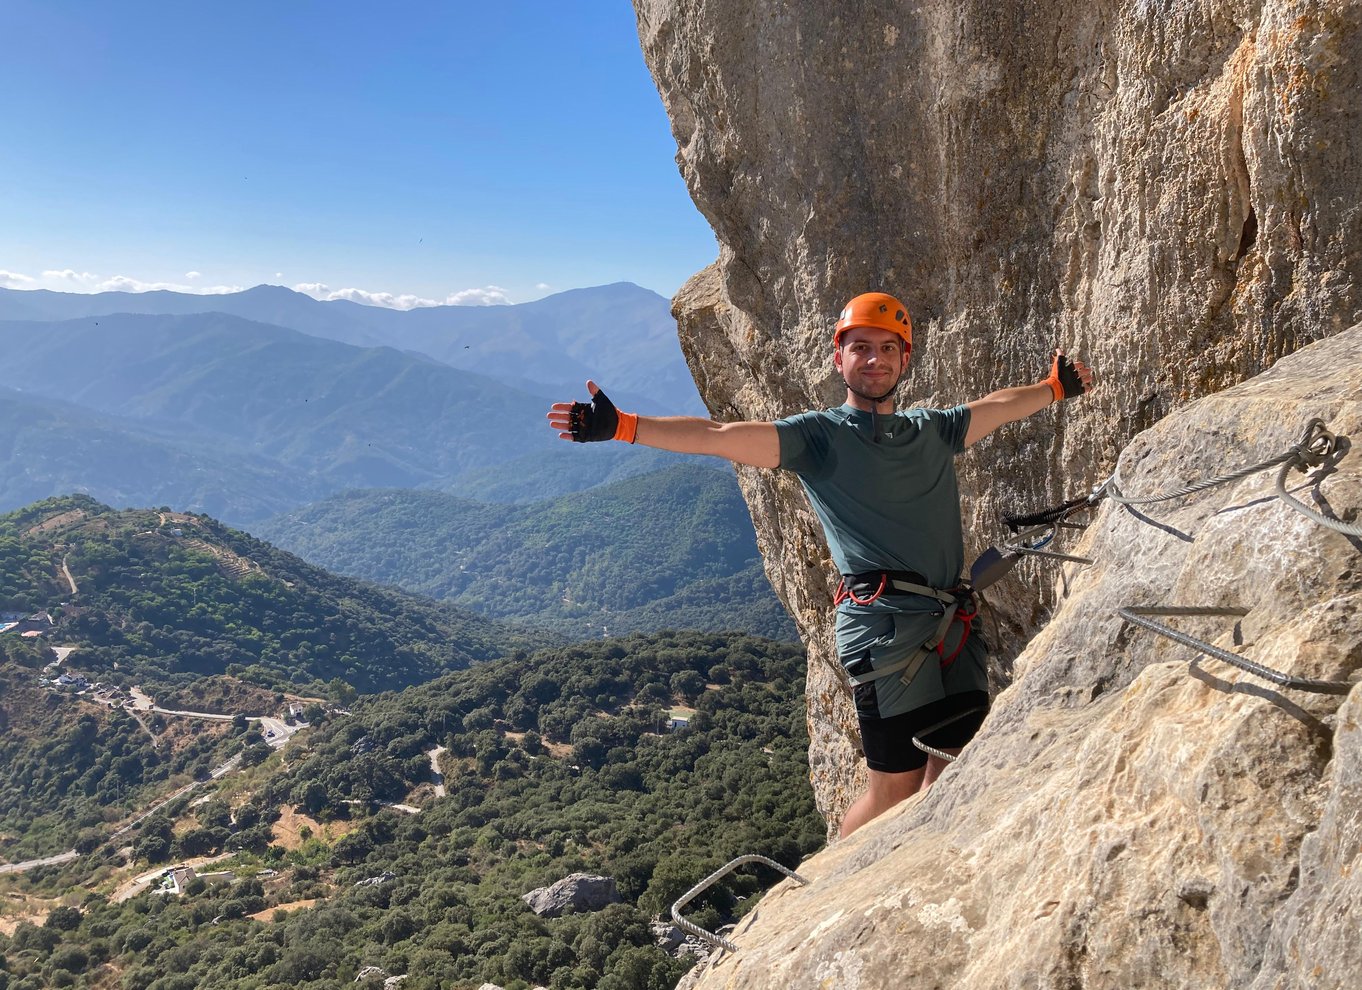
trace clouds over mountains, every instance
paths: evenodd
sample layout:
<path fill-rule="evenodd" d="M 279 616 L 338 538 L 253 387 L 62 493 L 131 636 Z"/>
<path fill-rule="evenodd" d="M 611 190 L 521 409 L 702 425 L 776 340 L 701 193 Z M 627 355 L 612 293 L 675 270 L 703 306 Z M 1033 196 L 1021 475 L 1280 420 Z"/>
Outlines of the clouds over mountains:
<path fill-rule="evenodd" d="M 48 269 L 35 276 L 22 273 L 0 270 L 0 287 L 15 289 L 49 289 L 54 291 L 87 294 L 110 292 L 132 292 L 169 291 L 202 295 L 216 295 L 240 292 L 244 287 L 237 285 L 203 285 L 198 283 L 203 274 L 194 270 L 182 276 L 187 282 L 148 281 L 121 275 L 107 276 L 68 269 Z"/>
<path fill-rule="evenodd" d="M 495 285 L 466 289 L 448 294 L 444 300 L 431 299 L 411 294 L 394 295 L 388 292 L 373 292 L 357 288 L 334 289 L 323 283 L 300 283 L 293 286 L 294 291 L 302 293 L 320 301 L 333 301 L 340 300 L 398 310 L 444 306 L 476 306 L 513 305 L 506 290 Z"/>
<path fill-rule="evenodd" d="M 87 294 L 107 292 L 140 292 L 163 291 L 201 295 L 222 295 L 243 292 L 246 286 L 234 284 L 203 284 L 204 274 L 196 270 L 185 272 L 182 281 L 149 281 L 120 274 L 109 276 L 66 268 L 44 270 L 34 275 L 0 269 L 0 287 L 14 289 L 40 289 Z M 506 289 L 495 284 L 452 291 L 441 300 L 415 294 L 368 290 L 356 287 L 335 288 L 323 282 L 299 282 L 292 286 L 293 290 L 323 302 L 340 300 L 401 311 L 442 306 L 486 306 L 514 304 Z M 541 283 L 536 287 L 545 292 L 551 287 Z M 276 273 L 276 278 L 282 280 L 284 273 Z"/>

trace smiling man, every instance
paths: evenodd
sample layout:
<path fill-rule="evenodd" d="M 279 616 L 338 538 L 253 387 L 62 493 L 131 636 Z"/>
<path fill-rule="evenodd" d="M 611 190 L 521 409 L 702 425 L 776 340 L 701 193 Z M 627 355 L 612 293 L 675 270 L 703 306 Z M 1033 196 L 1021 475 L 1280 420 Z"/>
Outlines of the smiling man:
<path fill-rule="evenodd" d="M 689 417 L 642 417 L 618 411 L 593 381 L 586 384 L 593 401 L 554 403 L 547 417 L 562 439 L 580 442 L 620 440 L 683 453 L 707 454 L 758 467 L 790 470 L 798 476 L 821 523 L 841 579 L 835 599 L 837 650 L 854 696 L 868 772 L 868 789 L 850 806 L 841 824 L 843 836 L 932 783 L 947 763 L 912 744 L 915 735 L 942 752 L 957 753 L 978 731 L 988 707 L 985 643 L 970 626 L 974 613 L 971 590 L 962 583 L 964 552 L 954 457 L 998 427 L 1027 417 L 1054 403 L 1081 395 L 1093 385 L 1089 368 L 1055 352 L 1049 376 L 1038 384 L 1001 390 L 955 408 L 894 410 L 894 395 L 912 354 L 912 327 L 907 308 L 890 294 L 873 292 L 856 296 L 844 307 L 833 329 L 833 361 L 847 388 L 845 403 L 836 409 L 806 412 L 773 422 L 722 423 Z"/>

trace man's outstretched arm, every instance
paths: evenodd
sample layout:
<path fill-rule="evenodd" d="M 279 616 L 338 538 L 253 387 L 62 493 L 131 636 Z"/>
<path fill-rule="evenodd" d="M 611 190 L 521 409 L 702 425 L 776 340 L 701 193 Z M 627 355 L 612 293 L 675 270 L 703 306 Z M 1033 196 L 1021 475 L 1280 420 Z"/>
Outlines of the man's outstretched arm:
<path fill-rule="evenodd" d="M 566 402 L 553 404 L 548 414 L 549 425 L 565 440 L 587 441 L 617 439 L 675 452 L 718 456 L 737 463 L 773 469 L 779 465 L 779 442 L 775 424 L 767 422 L 720 423 L 696 417 L 648 417 L 619 412 L 594 382 L 588 381 L 587 388 L 592 398 L 591 404 Z"/>
<path fill-rule="evenodd" d="M 1050 377 L 1040 383 L 996 391 L 967 405 L 971 412 L 970 423 L 965 440 L 965 446 L 971 445 L 1005 424 L 1023 419 L 1058 401 L 1076 397 L 1091 389 L 1093 384 L 1093 373 L 1082 361 L 1070 361 L 1062 352 L 1056 351 Z"/>

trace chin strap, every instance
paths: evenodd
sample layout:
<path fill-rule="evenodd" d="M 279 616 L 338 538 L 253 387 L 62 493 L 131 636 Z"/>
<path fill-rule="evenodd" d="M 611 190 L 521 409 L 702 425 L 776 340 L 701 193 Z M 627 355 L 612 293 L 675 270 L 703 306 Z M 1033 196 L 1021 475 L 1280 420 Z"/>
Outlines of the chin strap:
<path fill-rule="evenodd" d="M 878 404 L 893 395 L 901 382 L 903 375 L 902 371 L 899 376 L 881 396 L 874 396 L 866 393 L 854 387 L 843 377 L 844 383 L 850 392 L 872 404 L 871 408 L 872 442 L 880 443 L 880 435 L 878 430 L 877 409 Z"/>

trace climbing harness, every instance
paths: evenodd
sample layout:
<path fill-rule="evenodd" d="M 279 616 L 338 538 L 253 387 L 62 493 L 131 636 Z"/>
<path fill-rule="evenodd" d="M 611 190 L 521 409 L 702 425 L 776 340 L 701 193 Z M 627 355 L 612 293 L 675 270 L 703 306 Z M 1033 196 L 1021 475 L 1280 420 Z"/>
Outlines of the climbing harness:
<path fill-rule="evenodd" d="M 778 871 L 802 886 L 807 885 L 808 881 L 803 877 L 773 860 L 757 854 L 749 854 L 738 857 L 706 877 L 680 897 L 671 907 L 671 916 L 674 923 L 685 931 L 716 947 L 736 952 L 738 947 L 732 942 L 716 934 L 702 928 L 681 917 L 681 909 L 693 899 L 736 868 L 748 862 L 760 862 Z"/>
<path fill-rule="evenodd" d="M 1230 664 L 1253 675 L 1287 688 L 1322 694 L 1347 695 L 1354 686 L 1354 682 L 1309 679 L 1292 676 L 1270 668 L 1149 619 L 1148 616 L 1226 616 L 1241 617 L 1248 614 L 1248 610 L 1234 607 L 1210 608 L 1171 606 L 1131 606 L 1118 609 L 1118 614 L 1129 622 Z"/>
<path fill-rule="evenodd" d="M 834 595 L 834 608 L 848 599 L 858 605 L 871 605 L 885 594 L 894 592 L 918 595 L 934 599 L 941 604 L 940 621 L 932 636 L 906 659 L 865 673 L 848 677 L 848 685 L 856 688 L 902 670 L 901 679 L 905 684 L 911 682 L 931 652 L 938 653 L 943 668 L 948 667 L 963 649 L 972 629 L 972 623 L 978 615 L 978 608 L 974 601 L 975 588 L 967 581 L 963 581 L 953 589 L 945 590 L 928 587 L 921 576 L 913 572 L 897 572 L 885 571 L 843 576 Z M 963 626 L 961 637 L 955 650 L 946 657 L 944 642 L 951 625 L 958 620 Z M 865 597 L 859 597 L 858 588 L 864 592 L 873 587 Z"/>

